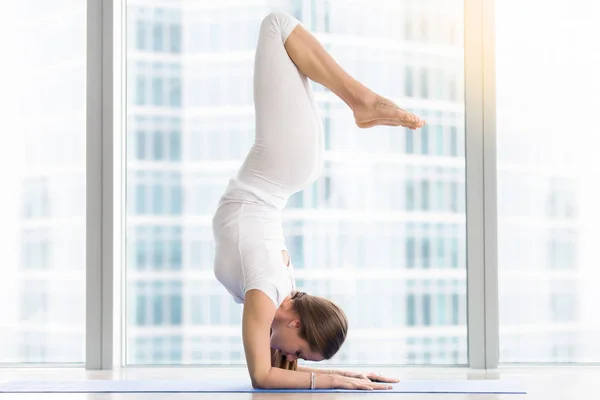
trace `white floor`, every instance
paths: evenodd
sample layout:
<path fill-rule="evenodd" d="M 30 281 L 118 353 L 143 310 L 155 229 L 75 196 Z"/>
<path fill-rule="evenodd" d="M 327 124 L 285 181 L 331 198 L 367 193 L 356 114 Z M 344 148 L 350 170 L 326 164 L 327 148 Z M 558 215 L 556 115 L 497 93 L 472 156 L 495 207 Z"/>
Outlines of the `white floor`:
<path fill-rule="evenodd" d="M 135 394 L 0 394 L 1 400 L 18 399 L 104 400 L 177 399 L 185 400 L 196 399 L 226 399 L 237 400 L 286 399 L 337 400 L 350 398 L 357 400 L 379 398 L 387 400 L 398 399 L 409 400 L 414 399 L 491 400 L 575 400 L 579 399 L 600 400 L 600 367 L 512 367 L 489 371 L 473 370 L 458 368 L 415 368 L 377 369 L 372 372 L 386 373 L 399 379 L 429 379 L 433 380 L 452 379 L 508 379 L 521 381 L 529 395 L 474 395 L 448 394 L 444 395 L 426 394 L 389 394 L 379 393 L 351 394 L 279 394 L 248 393 L 244 394 L 166 394 L 162 393 L 152 394 L 145 393 Z M 201 379 L 234 377 L 239 380 L 247 377 L 246 369 L 239 368 L 197 368 L 175 367 L 173 368 L 128 368 L 110 371 L 86 371 L 82 369 L 63 368 L 51 369 L 0 369 L 0 381 L 17 380 L 73 380 L 98 379 Z M 369 372 L 359 368 L 362 372 Z"/>

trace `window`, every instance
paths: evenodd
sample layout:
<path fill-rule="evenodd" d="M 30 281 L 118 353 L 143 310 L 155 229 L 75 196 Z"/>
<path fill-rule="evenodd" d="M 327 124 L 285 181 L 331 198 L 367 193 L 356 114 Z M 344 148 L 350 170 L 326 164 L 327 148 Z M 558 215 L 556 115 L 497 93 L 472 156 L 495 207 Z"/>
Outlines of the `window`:
<path fill-rule="evenodd" d="M 135 92 L 136 104 L 138 105 L 142 105 L 146 104 L 146 78 L 143 76 L 138 75 L 136 78 L 136 87 Z"/>
<path fill-rule="evenodd" d="M 413 97 L 414 95 L 414 90 L 413 88 L 414 80 L 412 67 L 408 66 L 405 69 L 405 93 L 407 97 Z"/>
<path fill-rule="evenodd" d="M 427 69 L 423 68 L 421 68 L 420 73 L 421 97 L 425 98 L 429 98 L 429 74 Z"/>
<path fill-rule="evenodd" d="M 414 181 L 410 180 L 406 180 L 406 209 L 409 210 L 414 210 L 415 208 L 415 188 Z"/>
<path fill-rule="evenodd" d="M 410 154 L 415 152 L 414 139 L 414 135 L 413 131 L 407 129 L 406 131 L 405 129 L 405 149 L 406 153 Z"/>
<path fill-rule="evenodd" d="M 169 81 L 170 90 L 169 88 L 169 105 L 173 107 L 181 107 L 181 82 L 180 78 L 171 78 Z"/>
<path fill-rule="evenodd" d="M 324 129 L 325 159 L 324 172 L 313 184 L 289 198 L 284 213 L 283 234 L 297 275 L 296 287 L 340 303 L 354 328 L 365 333 L 350 339 L 329 363 L 359 363 L 398 362 L 449 364 L 466 362 L 466 350 L 454 357 L 454 346 L 440 357 L 436 339 L 453 324 L 451 294 L 446 292 L 447 314 L 440 318 L 437 279 L 433 285 L 424 268 L 464 268 L 465 250 L 464 194 L 450 189 L 450 182 L 464 183 L 464 168 L 461 164 L 465 112 L 462 99 L 449 100 L 444 95 L 452 78 L 462 83 L 463 63 L 455 61 L 463 49 L 448 49 L 447 38 L 429 32 L 426 44 L 419 38 L 423 24 L 417 21 L 435 18 L 424 30 L 437 29 L 437 21 L 460 26 L 463 14 L 429 12 L 408 2 L 379 10 L 371 7 L 367 21 L 402 21 L 392 32 L 384 32 L 389 24 L 364 23 L 352 18 L 371 4 L 361 0 L 347 9 L 334 2 L 290 2 L 288 10 L 312 29 L 328 34 L 324 47 L 360 81 L 378 83 L 389 89 L 386 95 L 428 120 L 431 126 L 418 132 L 402 128 L 375 127 L 366 134 L 347 119 L 347 106 L 333 96 L 317 96 Z M 180 361 L 207 364 L 237 363 L 244 355 L 240 336 L 241 308 L 212 275 L 214 248 L 211 220 L 225 188 L 253 145 L 255 124 L 252 108 L 253 53 L 262 16 L 271 10 L 232 5 L 224 12 L 219 8 L 190 9 L 185 2 L 127 1 L 127 21 L 132 30 L 145 29 L 145 49 L 133 43 L 127 47 L 127 75 L 130 83 L 127 107 L 128 184 L 127 247 L 128 288 L 145 281 L 144 292 L 128 299 L 128 347 L 146 346 L 146 350 L 130 349 L 127 364 Z M 405 328 L 425 325 L 429 328 L 414 333 L 412 349 L 383 354 L 370 345 Z M 399 51 L 386 52 L 366 39 L 394 33 Z M 456 302 L 457 326 L 466 322 L 466 304 Z M 340 46 L 338 39 L 348 35 L 363 37 L 357 43 Z M 456 160 L 449 160 L 452 125 L 456 139 Z M 406 15 L 413 40 L 406 46 L 403 23 Z M 463 277 L 451 293 L 464 296 L 467 292 Z M 457 275 L 441 274 L 440 280 L 450 289 Z M 367 271 L 396 271 L 390 280 Z M 317 95 L 328 92 L 318 84 L 310 83 Z M 149 338 L 143 345 L 136 340 L 139 336 Z M 456 205 L 452 216 L 447 213 L 451 204 Z M 346 272 L 344 279 L 339 279 L 340 268 Z M 462 8 L 462 0 L 452 7 Z M 139 40 L 131 33 L 129 40 Z"/>
<path fill-rule="evenodd" d="M 86 292 L 86 96 L 86 64 L 87 2 L 48 2 L 37 0 L 22 0 L 3 4 L 0 43 L 2 54 L 2 104 L 1 109 L 3 140 L 0 156 L 0 181 L 2 185 L 2 205 L 0 209 L 0 253 L 2 257 L 0 284 L 0 364 L 35 363 L 81 363 L 85 362 Z"/>
<path fill-rule="evenodd" d="M 600 361 L 598 304 L 600 300 L 598 264 L 598 238 L 600 234 L 600 192 L 597 186 L 600 161 L 598 157 L 599 139 L 587 118 L 548 120 L 548 111 L 560 103 L 560 115 L 596 115 L 599 104 L 600 82 L 597 78 L 599 46 L 597 39 L 600 33 L 597 13 L 592 12 L 593 2 L 576 1 L 567 7 L 551 2 L 508 2 L 496 2 L 496 57 L 497 91 L 496 102 L 498 237 L 499 254 L 500 363 L 549 362 L 571 363 Z M 535 29 L 523 18 L 513 18 L 517 11 L 521 15 L 539 15 Z M 551 97 L 545 89 L 550 83 L 552 87 Z M 537 122 L 525 127 L 528 120 Z M 544 6 L 543 15 L 538 12 Z"/>
<path fill-rule="evenodd" d="M 434 126 L 436 149 L 436 154 L 437 156 L 441 156 L 445 155 L 444 148 L 445 135 L 443 126 L 439 125 L 435 126 Z"/>
<path fill-rule="evenodd" d="M 430 206 L 430 182 L 428 181 L 421 181 L 420 185 L 421 187 L 421 210 L 429 210 Z"/>
<path fill-rule="evenodd" d="M 431 325 L 431 297 L 428 293 L 423 296 L 422 302 L 423 308 L 422 312 L 423 320 L 423 326 L 427 326 Z"/>
<path fill-rule="evenodd" d="M 421 129 L 420 128 L 421 146 L 421 154 L 425 155 L 429 154 L 430 150 L 429 147 L 429 127 L 430 126 L 426 125 Z"/>
<path fill-rule="evenodd" d="M 173 53 L 180 53 L 181 51 L 181 25 L 179 24 L 171 24 L 169 28 L 170 38 L 170 51 Z"/>
<path fill-rule="evenodd" d="M 416 324 L 415 302 L 415 298 L 414 294 L 409 294 L 406 300 L 407 308 L 406 312 L 407 316 L 407 320 L 406 324 L 409 326 L 415 326 Z"/>
<path fill-rule="evenodd" d="M 431 264 L 430 261 L 431 260 L 430 253 L 430 243 L 429 238 L 423 238 L 421 245 L 422 253 L 422 264 L 423 268 L 429 268 Z"/>
<path fill-rule="evenodd" d="M 172 131 L 169 136 L 169 146 L 170 152 L 169 159 L 172 161 L 181 161 L 181 131 Z"/>
<path fill-rule="evenodd" d="M 164 96 L 163 87 L 164 81 L 161 77 L 156 77 L 152 79 L 152 104 L 156 106 L 160 106 L 164 104 Z"/>
<path fill-rule="evenodd" d="M 153 28 L 153 50 L 157 52 L 159 52 L 163 51 L 164 33 L 164 28 L 161 22 L 155 22 Z"/>
<path fill-rule="evenodd" d="M 145 153 L 146 155 L 146 133 L 143 131 L 137 131 L 136 134 L 136 158 L 140 160 L 142 160 L 146 158 Z"/>
<path fill-rule="evenodd" d="M 450 155 L 454 157 L 458 156 L 457 155 L 457 130 L 456 126 L 450 126 Z"/>
<path fill-rule="evenodd" d="M 140 20 L 139 19 L 136 23 L 136 46 L 138 50 L 145 50 L 146 48 L 147 33 L 146 32 L 146 21 Z"/>

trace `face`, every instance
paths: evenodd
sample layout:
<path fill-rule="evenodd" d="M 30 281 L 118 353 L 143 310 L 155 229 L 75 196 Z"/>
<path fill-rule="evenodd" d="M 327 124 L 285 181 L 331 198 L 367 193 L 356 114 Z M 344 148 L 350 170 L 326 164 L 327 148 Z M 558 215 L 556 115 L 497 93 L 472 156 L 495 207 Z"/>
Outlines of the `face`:
<path fill-rule="evenodd" d="M 273 330 L 271 338 L 271 348 L 281 351 L 283 355 L 285 355 L 288 361 L 294 361 L 300 358 L 309 361 L 321 361 L 324 359 L 321 354 L 311 351 L 307 341 L 300 338 L 299 333 L 300 326 L 300 321 L 294 320 L 287 325 Z"/>

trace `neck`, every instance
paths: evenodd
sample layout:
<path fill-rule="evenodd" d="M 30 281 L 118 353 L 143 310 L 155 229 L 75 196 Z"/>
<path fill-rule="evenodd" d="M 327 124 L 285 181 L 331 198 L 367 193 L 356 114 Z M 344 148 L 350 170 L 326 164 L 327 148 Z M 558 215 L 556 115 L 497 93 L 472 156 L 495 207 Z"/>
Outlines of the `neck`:
<path fill-rule="evenodd" d="M 276 310 L 274 318 L 272 323 L 271 328 L 275 329 L 278 325 L 287 323 L 294 318 L 292 307 L 291 296 L 287 296 L 283 301 L 278 309 Z"/>

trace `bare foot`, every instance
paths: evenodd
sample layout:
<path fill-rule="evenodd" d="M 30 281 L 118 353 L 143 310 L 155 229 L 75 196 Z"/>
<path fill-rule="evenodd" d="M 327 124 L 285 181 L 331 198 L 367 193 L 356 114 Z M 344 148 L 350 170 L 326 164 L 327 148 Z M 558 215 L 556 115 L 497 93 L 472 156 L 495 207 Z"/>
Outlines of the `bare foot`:
<path fill-rule="evenodd" d="M 373 98 L 367 101 L 363 104 L 353 109 L 356 125 L 362 128 L 368 128 L 379 125 L 394 126 L 402 126 L 413 130 L 424 126 L 425 122 L 420 119 L 415 115 L 401 108 L 392 101 L 379 95 L 374 95 Z"/>

